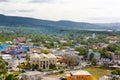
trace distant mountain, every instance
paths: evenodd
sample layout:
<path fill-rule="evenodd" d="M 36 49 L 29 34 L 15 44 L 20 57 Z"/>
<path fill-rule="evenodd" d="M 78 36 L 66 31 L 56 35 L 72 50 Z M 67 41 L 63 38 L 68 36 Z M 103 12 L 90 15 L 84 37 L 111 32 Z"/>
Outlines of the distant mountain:
<path fill-rule="evenodd" d="M 7 16 L 0 14 L 0 26 L 6 26 L 10 27 L 14 26 L 15 27 L 19 26 L 24 27 L 34 27 L 32 28 L 37 27 L 48 29 L 52 28 L 52 29 L 56 28 L 55 29 L 59 28 L 60 29 L 78 29 L 76 30 L 81 29 L 79 30 L 86 29 L 113 29 L 113 28 L 106 26 L 108 27 L 104 27 L 107 25 L 100 24 L 96 24 L 81 22 L 76 22 L 64 20 L 58 21 L 53 21 L 47 20 L 37 19 L 25 17 L 10 16 Z"/>
<path fill-rule="evenodd" d="M 98 25 L 108 27 L 109 29 L 116 30 L 120 31 L 120 23 L 103 23 L 99 24 L 96 25 Z"/>

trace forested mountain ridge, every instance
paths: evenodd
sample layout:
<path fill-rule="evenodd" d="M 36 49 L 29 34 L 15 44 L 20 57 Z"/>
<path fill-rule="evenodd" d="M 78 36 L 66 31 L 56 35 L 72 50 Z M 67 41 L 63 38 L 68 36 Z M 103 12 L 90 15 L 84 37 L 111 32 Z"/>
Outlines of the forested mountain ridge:
<path fill-rule="evenodd" d="M 0 26 L 4 26 L 13 27 L 11 26 L 18 27 L 16 26 L 25 27 L 32 27 L 32 28 L 36 27 L 48 29 L 51 28 L 55 29 L 53 28 L 58 29 L 74 29 L 78 30 L 87 29 L 114 29 L 114 27 L 109 26 L 111 27 L 105 25 L 95 24 L 83 22 L 76 22 L 64 20 L 59 21 L 55 21 L 47 20 L 37 19 L 25 17 L 10 16 L 7 16 L 0 14 Z"/>
<path fill-rule="evenodd" d="M 66 21 L 55 21 L 45 20 L 30 18 L 24 17 L 10 16 L 0 15 L 0 26 L 16 26 L 31 27 L 42 27 L 49 28 L 47 27 L 57 28 L 72 29 L 97 29 L 101 28 L 99 29 L 104 28 L 100 26 L 99 28 L 99 25 L 82 22 L 78 22 Z"/>

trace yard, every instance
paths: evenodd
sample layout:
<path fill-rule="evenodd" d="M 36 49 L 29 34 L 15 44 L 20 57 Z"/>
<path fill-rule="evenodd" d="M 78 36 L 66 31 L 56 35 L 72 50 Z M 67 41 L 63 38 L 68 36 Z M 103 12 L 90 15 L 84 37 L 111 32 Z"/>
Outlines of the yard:
<path fill-rule="evenodd" d="M 85 70 L 91 73 L 91 74 L 93 78 L 93 80 L 100 80 L 98 79 L 102 76 L 111 74 L 111 72 L 112 71 L 103 69 L 92 67 L 90 68 L 86 68 L 82 70 Z"/>

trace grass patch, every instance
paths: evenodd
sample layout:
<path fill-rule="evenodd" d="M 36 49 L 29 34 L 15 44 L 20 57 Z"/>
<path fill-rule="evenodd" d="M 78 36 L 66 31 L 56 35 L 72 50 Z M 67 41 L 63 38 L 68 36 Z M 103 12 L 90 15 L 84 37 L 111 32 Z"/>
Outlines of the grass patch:
<path fill-rule="evenodd" d="M 8 74 L 18 75 L 22 73 L 21 71 L 10 71 Z"/>
<path fill-rule="evenodd" d="M 66 73 L 57 73 L 55 74 L 52 75 L 59 76 L 65 76 Z"/>
<path fill-rule="evenodd" d="M 91 74 L 93 78 L 93 80 L 100 80 L 98 79 L 102 76 L 111 74 L 111 71 L 109 70 L 98 68 L 93 67 L 89 68 L 82 69 L 85 70 L 91 73 Z"/>

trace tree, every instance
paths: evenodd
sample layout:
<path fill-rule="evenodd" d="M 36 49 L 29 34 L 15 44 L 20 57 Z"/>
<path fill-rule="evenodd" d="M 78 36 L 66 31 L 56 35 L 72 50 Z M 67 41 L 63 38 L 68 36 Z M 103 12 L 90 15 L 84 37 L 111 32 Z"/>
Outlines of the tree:
<path fill-rule="evenodd" d="M 48 54 L 50 53 L 49 50 L 45 49 L 41 49 L 41 53 Z"/>
<path fill-rule="evenodd" d="M 115 75 L 120 75 L 120 68 L 113 70 L 111 73 Z M 120 79 L 116 76 L 115 76 L 111 79 L 114 80 L 118 80 Z"/>
<path fill-rule="evenodd" d="M 37 64 L 34 65 L 33 63 L 32 68 L 33 72 L 34 70 L 38 70 L 39 69 L 39 65 Z"/>
<path fill-rule="evenodd" d="M 99 50 L 101 58 L 111 58 L 111 56 L 106 49 L 106 48 L 101 49 L 103 50 Z"/>
<path fill-rule="evenodd" d="M 56 65 L 54 64 L 50 64 L 49 68 L 50 66 L 50 69 L 55 69 L 56 67 Z"/>
<path fill-rule="evenodd" d="M 76 49 L 74 50 L 79 51 L 79 55 L 83 55 L 87 54 L 88 51 L 87 48 L 81 47 L 76 47 Z"/>
<path fill-rule="evenodd" d="M 7 71 L 6 63 L 2 58 L 0 55 L 0 75 L 2 75 L 3 73 L 3 75 L 7 73 L 8 69 Z"/>
<path fill-rule="evenodd" d="M 20 62 L 17 66 L 18 69 L 19 67 L 19 72 L 20 70 L 22 67 L 22 66 Z"/>
<path fill-rule="evenodd" d="M 94 54 L 92 53 L 91 53 L 89 58 L 90 60 L 90 61 L 94 58 Z"/>
<path fill-rule="evenodd" d="M 95 66 L 97 65 L 97 60 L 94 58 L 92 58 L 91 63 L 94 67 Z"/>
<path fill-rule="evenodd" d="M 69 67 L 72 66 L 78 65 L 78 61 L 77 61 L 76 57 L 68 55 L 63 55 L 63 57 L 62 62 L 66 63 Z"/>
<path fill-rule="evenodd" d="M 18 80 L 18 78 L 17 78 L 11 74 L 10 74 L 4 79 L 7 80 Z"/>
<path fill-rule="evenodd" d="M 120 45 L 118 44 L 110 44 L 107 48 L 108 51 L 115 52 L 119 52 L 120 50 Z"/>
<path fill-rule="evenodd" d="M 120 75 L 120 68 L 113 70 L 111 73 L 116 75 Z"/>

